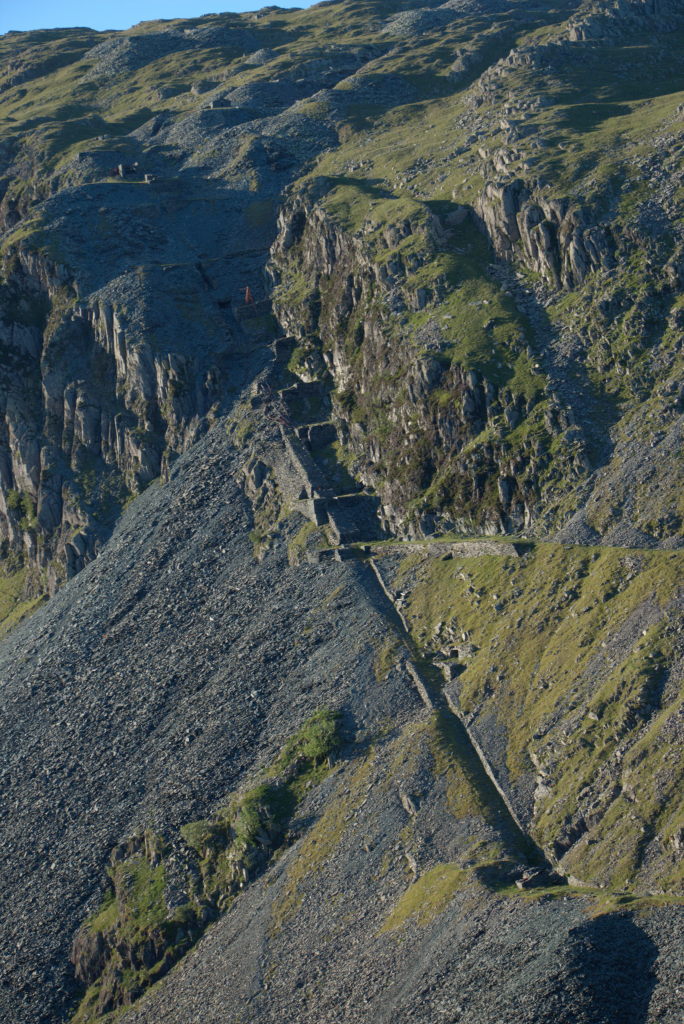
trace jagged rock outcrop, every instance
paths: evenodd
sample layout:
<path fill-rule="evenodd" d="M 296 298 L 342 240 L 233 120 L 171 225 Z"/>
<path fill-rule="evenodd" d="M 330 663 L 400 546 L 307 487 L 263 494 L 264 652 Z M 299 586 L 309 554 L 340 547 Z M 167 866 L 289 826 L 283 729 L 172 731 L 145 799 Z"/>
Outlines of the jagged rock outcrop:
<path fill-rule="evenodd" d="M 615 243 L 608 224 L 598 222 L 587 212 L 573 207 L 568 201 L 534 200 L 530 190 L 520 178 L 506 183 L 488 183 L 476 206 L 497 254 L 504 259 L 512 259 L 515 255 L 533 273 L 538 274 L 551 287 L 569 289 L 580 286 L 591 272 L 612 269 L 615 265 Z"/>
<path fill-rule="evenodd" d="M 32 564 L 52 570 L 54 582 L 61 566 L 72 576 L 96 553 L 124 500 L 157 478 L 171 459 L 193 442 L 207 423 L 207 416 L 219 406 L 225 385 L 216 366 L 189 353 L 156 351 L 138 324 L 128 331 L 127 317 L 101 295 L 86 306 L 78 301 L 78 283 L 65 268 L 40 255 L 20 251 L 6 257 L 1 319 L 3 423 L 1 531 L 8 550 L 20 550 Z"/>
<path fill-rule="evenodd" d="M 532 524 L 540 494 L 538 481 L 547 459 L 546 444 L 539 435 L 512 450 L 505 437 L 534 413 L 542 398 L 507 387 L 473 366 L 461 364 L 448 354 L 451 339 L 458 341 L 458 325 L 433 331 L 427 346 L 417 345 L 405 315 L 438 303 L 448 292 L 447 280 L 437 277 L 430 287 L 412 285 L 412 273 L 437 252 L 455 245 L 469 212 L 455 209 L 442 224 L 419 208 L 414 219 L 388 226 L 372 247 L 363 236 L 342 230 L 320 205 L 298 197 L 283 209 L 269 267 L 276 286 L 275 308 L 280 321 L 300 343 L 298 370 L 303 379 L 329 378 L 334 388 L 334 411 L 342 442 L 354 456 L 356 471 L 365 484 L 379 491 L 387 525 L 401 533 L 432 532 L 438 527 L 489 532 L 526 529 Z M 545 405 L 543 425 L 548 439 L 571 426 L 566 413 L 551 402 Z M 567 454 L 567 473 L 583 474 L 587 466 L 580 450 Z M 436 493 L 434 511 L 420 510 L 419 499 L 432 488 Z M 407 246 L 405 255 L 400 246 L 408 240 L 426 251 L 420 258 Z M 526 355 L 520 335 L 515 346 L 509 356 Z M 301 290 L 300 281 L 308 282 L 304 298 L 293 299 Z M 471 442 L 487 433 L 487 442 L 472 447 Z"/>
<path fill-rule="evenodd" d="M 682 24 L 682 10 L 676 0 L 617 0 L 588 0 L 568 22 L 567 38 L 572 42 L 581 41 L 611 41 L 623 34 L 642 30 L 672 31 Z"/>
<path fill-rule="evenodd" d="M 1 442 L 4 448 L 0 504 L 2 549 L 25 560 L 40 588 L 47 571 L 50 590 L 97 553 L 125 501 L 168 471 L 169 463 L 204 431 L 241 381 L 241 362 L 269 329 L 269 310 L 262 305 L 243 318 L 240 306 L 248 284 L 263 304 L 260 274 L 273 236 L 277 197 L 306 161 L 337 140 L 333 119 L 314 120 L 296 105 L 357 72 L 383 50 L 378 45 L 329 47 L 324 57 L 301 56 L 278 82 L 270 82 L 271 32 L 226 16 L 222 22 L 102 37 L 88 30 L 66 31 L 50 41 L 59 56 L 51 65 L 30 45 L 22 52 L 22 83 L 69 62 L 79 67 L 79 90 L 93 105 L 74 117 L 74 131 L 88 142 L 52 161 L 31 132 L 9 138 L 0 149 L 1 177 L 0 227 L 7 233 L 4 247 L 3 344 L 9 371 L 3 383 Z M 172 62 L 192 52 L 198 61 L 217 47 L 242 54 L 237 64 L 213 77 L 195 75 L 183 85 L 161 86 L 156 98 L 162 109 L 150 118 L 148 108 L 119 138 L 93 98 L 127 76 L 148 75 L 157 62 Z M 12 74 L 2 82 L 11 99 L 19 81 Z M 214 211 L 230 197 L 230 214 L 217 218 Z M 184 109 L 178 119 L 165 106 L 169 104 Z"/>

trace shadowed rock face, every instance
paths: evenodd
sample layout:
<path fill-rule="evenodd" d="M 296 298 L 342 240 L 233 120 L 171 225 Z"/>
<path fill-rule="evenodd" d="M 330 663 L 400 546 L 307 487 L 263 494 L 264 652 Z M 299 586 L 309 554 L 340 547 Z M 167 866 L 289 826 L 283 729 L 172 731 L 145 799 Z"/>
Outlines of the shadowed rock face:
<path fill-rule="evenodd" d="M 158 1023 L 354 1024 L 414 1021 L 426 1024 L 678 1024 L 681 1014 L 681 627 L 682 253 L 682 12 L 675 2 L 562 2 L 547 10 L 528 2 L 340 3 L 143 24 L 124 34 L 73 29 L 0 38 L 0 626 L 14 629 L 0 641 L 0 771 L 3 800 L 0 1018 L 18 1024 Z"/>
<path fill-rule="evenodd" d="M 198 437 L 240 384 L 239 362 L 258 333 L 241 330 L 235 314 L 247 284 L 261 296 L 260 274 L 272 236 L 272 200 L 301 160 L 301 149 L 311 156 L 326 138 L 325 132 L 315 142 L 303 117 L 298 124 L 297 155 L 288 154 L 288 125 L 282 127 L 277 146 L 259 148 L 249 166 L 261 166 L 259 199 L 190 171 L 179 176 L 178 168 L 198 144 L 191 125 L 173 127 L 171 148 L 162 129 L 155 129 L 152 157 L 148 139 L 132 140 L 132 149 L 155 174 L 156 180 L 144 187 L 137 171 L 113 193 L 108 185 L 81 183 L 40 206 L 47 234 L 61 239 L 69 266 L 57 263 L 45 252 L 19 252 L 9 261 L 3 293 L 4 494 L 15 491 L 30 497 L 36 515 L 28 530 L 5 503 L 5 529 L 10 548 L 26 553 L 29 562 L 52 570 L 56 577 L 74 574 L 99 548 L 127 496 L 141 490 Z M 201 138 L 227 136 L 222 124 L 199 125 Z M 109 172 L 85 166 L 86 180 Z M 177 317 L 187 319 L 187 330 L 177 332 Z"/>

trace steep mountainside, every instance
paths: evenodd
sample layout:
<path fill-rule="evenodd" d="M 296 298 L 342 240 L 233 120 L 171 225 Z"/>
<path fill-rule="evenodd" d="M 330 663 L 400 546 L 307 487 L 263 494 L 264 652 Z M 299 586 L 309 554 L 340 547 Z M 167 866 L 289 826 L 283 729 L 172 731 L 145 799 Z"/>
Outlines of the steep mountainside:
<path fill-rule="evenodd" d="M 684 822 L 681 793 L 683 644 L 684 10 L 676 0 L 454 0 L 417 7 L 401 0 L 333 0 L 313 7 L 140 24 L 125 33 L 58 30 L 0 36 L 0 594 L 3 835 L 2 1018 L 12 1024 L 366 1022 L 573 1024 L 677 1024 L 681 1020 Z"/>

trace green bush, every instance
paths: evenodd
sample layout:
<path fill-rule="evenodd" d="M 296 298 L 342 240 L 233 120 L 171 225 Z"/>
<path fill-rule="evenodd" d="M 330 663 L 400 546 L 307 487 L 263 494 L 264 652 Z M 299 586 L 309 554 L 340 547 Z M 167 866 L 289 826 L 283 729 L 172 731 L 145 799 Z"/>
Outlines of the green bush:
<path fill-rule="evenodd" d="M 6 493 L 6 505 L 9 511 L 19 511 L 21 504 L 21 492 L 17 490 L 13 489 Z"/>
<path fill-rule="evenodd" d="M 36 510 L 36 502 L 28 492 L 24 492 L 17 489 L 12 489 L 6 493 L 6 503 L 8 510 L 16 513 L 20 515 L 19 522 L 19 526 L 22 530 L 26 530 L 34 528 L 37 522 Z"/>
<path fill-rule="evenodd" d="M 338 749 L 340 742 L 338 731 L 340 713 L 329 709 L 319 709 L 304 725 L 301 730 L 284 745 L 279 756 L 273 766 L 274 773 L 285 770 L 300 758 L 310 770 L 317 768 Z"/>

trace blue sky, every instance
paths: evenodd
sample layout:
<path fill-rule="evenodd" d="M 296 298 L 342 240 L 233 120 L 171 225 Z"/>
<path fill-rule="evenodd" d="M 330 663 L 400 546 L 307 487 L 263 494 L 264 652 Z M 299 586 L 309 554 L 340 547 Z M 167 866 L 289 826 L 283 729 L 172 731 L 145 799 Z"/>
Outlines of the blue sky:
<path fill-rule="evenodd" d="M 270 0 L 173 0 L 0 0 L 0 34 L 12 30 L 28 30 L 40 28 L 86 26 L 96 29 L 123 29 L 142 21 L 166 18 L 196 17 L 203 14 L 230 11 L 254 10 L 267 5 Z M 279 6 L 286 7 L 294 6 L 305 7 L 310 6 L 312 0 L 278 0 Z"/>

